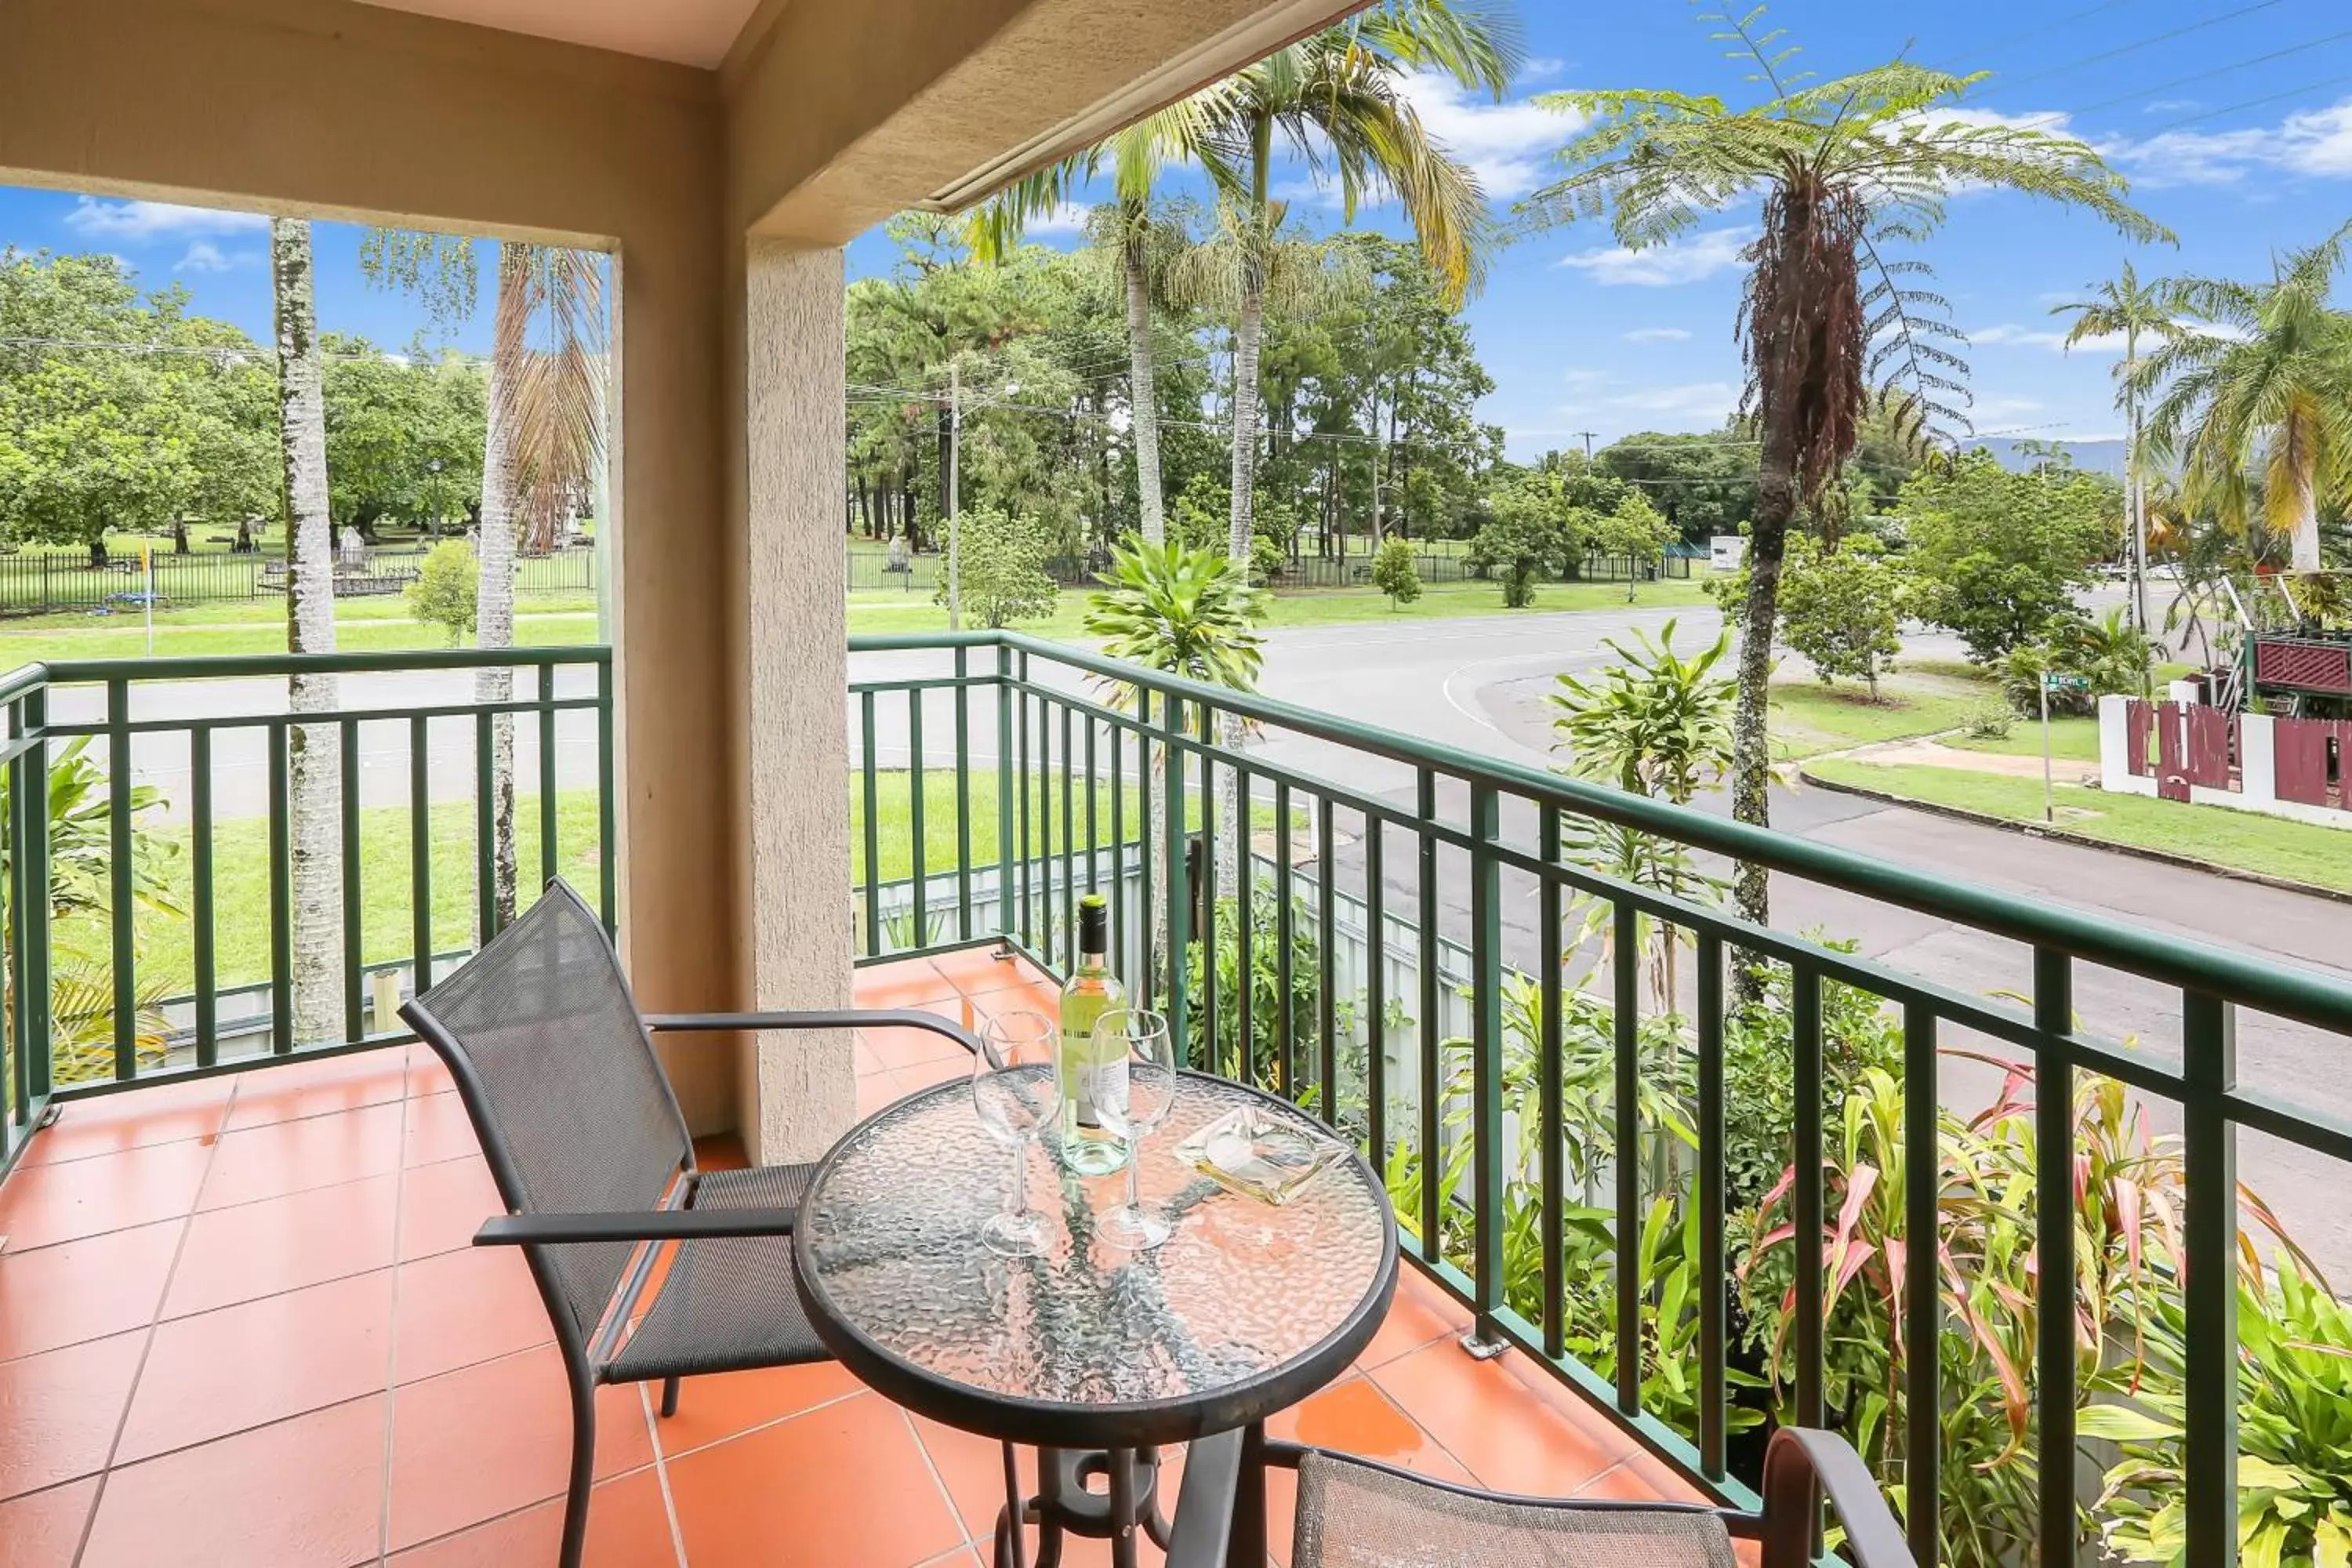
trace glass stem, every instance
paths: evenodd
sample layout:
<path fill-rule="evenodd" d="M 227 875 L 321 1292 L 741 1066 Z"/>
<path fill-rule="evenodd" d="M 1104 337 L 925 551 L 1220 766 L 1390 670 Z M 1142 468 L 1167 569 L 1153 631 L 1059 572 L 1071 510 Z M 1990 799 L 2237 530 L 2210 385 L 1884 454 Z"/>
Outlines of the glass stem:
<path fill-rule="evenodd" d="M 1026 1142 L 1014 1145 L 1013 1152 L 1013 1180 L 1010 1215 L 1016 1218 L 1025 1214 L 1028 1208 L 1027 1193 L 1028 1177 L 1027 1147 Z"/>
<path fill-rule="evenodd" d="M 1130 1134 L 1129 1141 L 1127 1168 L 1127 1206 L 1129 1211 L 1139 1211 L 1139 1166 L 1140 1152 L 1139 1140 Z"/>

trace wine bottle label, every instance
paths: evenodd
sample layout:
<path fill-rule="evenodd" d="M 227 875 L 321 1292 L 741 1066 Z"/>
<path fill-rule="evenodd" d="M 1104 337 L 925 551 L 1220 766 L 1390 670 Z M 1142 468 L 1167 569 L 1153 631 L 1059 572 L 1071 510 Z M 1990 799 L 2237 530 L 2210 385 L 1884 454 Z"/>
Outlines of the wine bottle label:
<path fill-rule="evenodd" d="M 1091 1099 L 1098 1119 L 1108 1118 L 1114 1126 L 1124 1128 L 1128 1110 L 1129 1089 L 1128 1058 L 1123 1055 L 1116 1058 L 1097 1064 L 1092 1076 Z"/>

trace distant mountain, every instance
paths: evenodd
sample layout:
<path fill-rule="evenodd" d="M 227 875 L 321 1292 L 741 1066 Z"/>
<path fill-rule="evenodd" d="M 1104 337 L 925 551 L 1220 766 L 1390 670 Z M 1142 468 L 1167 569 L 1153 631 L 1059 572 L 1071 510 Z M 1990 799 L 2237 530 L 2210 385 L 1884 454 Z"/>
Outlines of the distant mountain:
<path fill-rule="evenodd" d="M 2055 443 L 2069 454 L 2076 468 L 2121 479 L 2125 470 L 2126 445 L 2121 438 L 2086 441 Z M 1990 437 L 1971 444 L 1988 449 L 2005 468 L 2028 472 L 2042 459 L 2015 441 Z"/>

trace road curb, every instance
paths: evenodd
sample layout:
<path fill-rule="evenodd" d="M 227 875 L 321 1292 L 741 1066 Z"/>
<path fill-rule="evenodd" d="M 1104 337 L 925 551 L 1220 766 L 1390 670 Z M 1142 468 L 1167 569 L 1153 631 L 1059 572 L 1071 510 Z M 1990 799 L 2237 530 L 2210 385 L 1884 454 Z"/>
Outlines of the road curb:
<path fill-rule="evenodd" d="M 1800 763 L 1799 779 L 1813 787 L 2051 840 L 2125 855 L 2352 906 L 2352 892 L 2334 889 L 2162 850 L 2115 842 L 2039 824 L 2023 822 L 1963 808 L 1927 801 L 1820 776 Z"/>

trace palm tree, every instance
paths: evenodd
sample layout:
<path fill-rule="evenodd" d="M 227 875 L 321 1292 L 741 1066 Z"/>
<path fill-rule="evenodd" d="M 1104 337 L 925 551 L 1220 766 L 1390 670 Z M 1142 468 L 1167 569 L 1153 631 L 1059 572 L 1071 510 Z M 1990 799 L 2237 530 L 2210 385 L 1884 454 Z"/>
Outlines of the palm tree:
<path fill-rule="evenodd" d="M 2053 306 L 2051 314 L 2074 314 L 2074 320 L 2063 341 L 2068 350 L 2095 338 L 2124 337 L 2125 356 L 2115 369 L 2127 425 L 2126 477 L 2126 565 L 2133 625 L 2145 633 L 2151 626 L 2146 581 L 2147 546 L 2149 525 L 2142 443 L 2142 396 L 2132 379 L 2139 365 L 2139 341 L 2144 334 L 2162 342 L 2179 335 L 2177 288 L 2160 279 L 2142 285 L 2132 264 L 2126 259 L 2118 277 L 2092 286 L 2090 298 Z"/>
<path fill-rule="evenodd" d="M 1337 176 L 1346 222 L 1368 195 L 1397 195 L 1451 306 L 1479 282 L 1489 226 L 1483 191 L 1475 176 L 1429 133 L 1404 89 L 1406 75 L 1421 67 L 1443 70 L 1465 86 L 1503 95 L 1521 57 L 1514 18 L 1460 0 L 1389 0 L 1355 18 L 1286 47 L 1218 86 L 1212 107 L 1223 140 L 1242 150 L 1248 176 L 1234 232 L 1243 255 L 1234 342 L 1230 552 L 1245 565 L 1250 552 L 1259 413 L 1257 361 L 1283 205 L 1270 199 L 1271 167 L 1277 133 L 1318 179 Z"/>
<path fill-rule="evenodd" d="M 1234 181 L 1231 153 L 1215 137 L 1222 86 L 1213 86 L 1126 127 L 1101 143 L 1023 180 L 973 211 L 967 232 L 976 257 L 999 261 L 1017 245 L 1027 222 L 1062 207 L 1078 185 L 1109 168 L 1115 200 L 1088 216 L 1089 236 L 1117 258 L 1126 304 L 1130 359 L 1129 406 L 1142 537 L 1154 544 L 1165 539 L 1165 527 L 1160 458 L 1153 307 L 1163 298 L 1160 282 L 1183 241 L 1153 212 L 1154 189 L 1160 174 L 1171 163 L 1199 163 L 1222 189 Z"/>
<path fill-rule="evenodd" d="M 1249 583 L 1245 566 L 1208 549 L 1189 550 L 1174 542 L 1139 542 L 1116 547 L 1101 589 L 1091 596 L 1085 624 L 1087 633 L 1104 639 L 1104 652 L 1150 668 L 1245 692 L 1255 689 L 1264 642 L 1256 628 L 1268 595 Z M 1239 806 L 1230 771 L 1217 783 L 1221 817 L 1217 852 L 1221 885 L 1238 890 L 1244 830 L 1236 821 Z M 1147 896 L 1157 952 L 1168 954 L 1167 889 L 1175 873 L 1163 858 Z M 1167 842 L 1166 791 L 1153 791 L 1149 827 L 1156 851 Z M 1140 689 L 1122 687 L 1121 703 L 1134 703 Z M 1169 954 L 1171 964 L 1181 964 L 1181 955 Z"/>
<path fill-rule="evenodd" d="M 1547 95 L 1537 101 L 1590 121 L 1558 155 L 1570 173 L 1529 197 L 1521 209 L 1538 228 L 1606 215 L 1620 242 L 1634 249 L 1666 244 L 1694 228 L 1705 215 L 1761 199 L 1761 235 L 1744 254 L 1750 269 L 1738 322 L 1748 376 L 1742 411 L 1758 426 L 1759 459 L 1740 643 L 1732 786 L 1735 816 L 1769 826 L 1768 692 L 1779 582 L 1788 528 L 1801 503 L 1822 499 L 1853 452 L 1878 380 L 1902 389 L 1915 420 L 1961 423 L 1961 364 L 1948 344 L 1959 335 L 1937 314 L 1943 301 L 1907 280 L 1926 264 L 1887 255 L 1893 243 L 1925 240 L 1942 222 L 1946 193 L 1959 185 L 2012 190 L 2089 211 L 2137 238 L 2168 237 L 2125 200 L 2126 183 L 2080 140 L 2008 125 L 1979 125 L 1939 114 L 1984 76 L 1958 77 L 1900 60 L 1823 83 L 1785 80 L 1777 34 L 1755 35 L 1749 17 L 1708 16 L 1751 56 L 1771 97 L 1738 110 L 1716 98 L 1666 90 L 1577 91 Z M 1761 865 L 1740 863 L 1734 878 L 1738 911 L 1761 924 L 1769 920 L 1768 875 Z"/>
<path fill-rule="evenodd" d="M 590 493 L 602 449 L 604 390 L 603 263 L 590 252 L 508 241 L 499 243 L 478 539 L 477 647 L 511 647 L 518 535 L 526 531 L 533 550 L 551 548 L 563 522 Z M 373 281 L 417 294 L 444 331 L 470 319 L 478 295 L 476 247 L 468 237 L 379 228 L 362 243 L 362 263 Z M 490 905 L 499 924 L 512 920 L 517 908 L 513 717 L 500 712 L 492 720 L 492 832 Z M 488 705 L 513 700 L 513 669 L 499 665 L 476 671 L 476 700 Z"/>
<path fill-rule="evenodd" d="M 2135 396 L 2163 389 L 2148 414 L 2147 442 L 2151 458 L 2161 463 L 2182 462 L 2189 496 L 2241 527 L 2257 512 L 2265 528 L 2293 540 L 2293 568 L 2305 574 L 2321 570 L 2317 513 L 2322 502 L 2352 499 L 2352 313 L 2330 308 L 2328 299 L 2352 238 L 2351 222 L 2317 245 L 2283 258 L 2267 285 L 2195 278 L 2171 285 L 2181 306 L 2207 329 L 2179 331 L 2139 365 L 2127 384 Z M 2258 505 L 2252 496 L 2252 471 L 2259 466 L 2263 483 Z"/>
<path fill-rule="evenodd" d="M 332 653 L 336 643 L 322 367 L 316 330 L 311 228 L 307 219 L 272 218 L 270 252 L 287 534 L 289 650 L 297 654 Z M 300 1045 L 344 1037 L 339 819 L 340 763 L 339 732 L 331 724 L 295 724 L 288 730 L 288 806 L 291 862 L 291 1037 Z M 332 673 L 302 673 L 289 677 L 289 709 L 293 713 L 331 712 L 339 707 L 338 681 Z"/>

